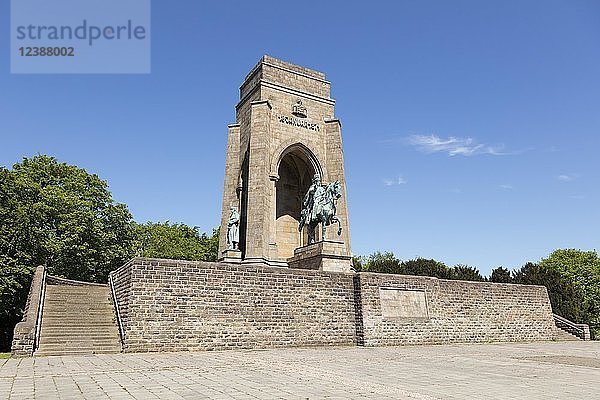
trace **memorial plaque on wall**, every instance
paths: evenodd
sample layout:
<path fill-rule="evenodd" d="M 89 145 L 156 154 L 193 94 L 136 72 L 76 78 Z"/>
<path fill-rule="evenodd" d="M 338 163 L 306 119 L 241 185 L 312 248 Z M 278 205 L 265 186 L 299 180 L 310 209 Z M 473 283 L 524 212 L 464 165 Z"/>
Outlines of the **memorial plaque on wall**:
<path fill-rule="evenodd" d="M 380 300 L 382 316 L 387 318 L 428 319 L 427 301 L 425 291 L 415 290 L 410 290 L 395 288 L 380 288 Z"/>

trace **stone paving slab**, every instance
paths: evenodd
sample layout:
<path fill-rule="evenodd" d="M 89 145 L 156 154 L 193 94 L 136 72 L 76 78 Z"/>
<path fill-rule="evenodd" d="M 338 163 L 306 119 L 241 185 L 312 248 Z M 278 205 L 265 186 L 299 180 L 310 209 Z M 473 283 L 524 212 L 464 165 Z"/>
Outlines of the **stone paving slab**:
<path fill-rule="evenodd" d="M 58 356 L 9 359 L 0 361 L 0 399 L 325 399 L 499 399 L 600 398 L 600 342 L 551 342 L 547 343 L 419 346 L 376 348 L 350 347 L 185 353 L 114 354 L 82 356 Z"/>

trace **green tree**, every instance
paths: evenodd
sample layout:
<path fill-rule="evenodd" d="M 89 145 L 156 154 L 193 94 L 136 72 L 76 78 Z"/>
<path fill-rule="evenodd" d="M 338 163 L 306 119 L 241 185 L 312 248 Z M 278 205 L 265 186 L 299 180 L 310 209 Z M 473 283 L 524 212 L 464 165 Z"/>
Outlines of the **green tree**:
<path fill-rule="evenodd" d="M 507 268 L 499 267 L 497 268 L 496 268 L 491 271 L 490 280 L 491 282 L 500 283 L 513 283 L 513 279 L 511 273 Z"/>
<path fill-rule="evenodd" d="M 133 234 L 131 216 L 125 205 L 114 203 L 106 182 L 78 167 L 57 162 L 56 158 L 41 155 L 31 158 L 25 158 L 11 169 L 0 167 L 0 323 L 3 332 L 0 348 L 7 350 L 14 325 L 21 317 L 33 270 L 37 265 L 44 264 L 49 273 L 67 278 L 97 282 L 105 282 L 109 271 L 121 265 L 132 253 Z"/>
<path fill-rule="evenodd" d="M 451 279 L 453 275 L 452 273 L 452 269 L 447 266 L 443 263 L 432 259 L 417 258 L 415 259 L 402 262 L 400 273 L 408 275 L 430 276 L 445 279 Z"/>
<path fill-rule="evenodd" d="M 362 264 L 362 271 L 370 272 L 385 273 L 401 273 L 401 261 L 395 257 L 392 252 L 387 252 L 383 253 L 379 252 L 375 252 L 367 257 Z"/>
<path fill-rule="evenodd" d="M 567 277 L 556 270 L 540 264 L 528 263 L 520 269 L 514 272 L 513 278 L 515 283 L 522 284 L 537 285 L 541 285 L 547 288 L 552 308 L 554 313 L 566 318 L 575 322 L 581 323 L 587 321 L 587 314 L 584 303 L 584 296 L 582 291 Z"/>
<path fill-rule="evenodd" d="M 353 256 L 352 261 L 353 261 L 353 265 L 356 272 L 359 272 L 363 270 L 363 264 L 364 260 L 362 256 Z"/>
<path fill-rule="evenodd" d="M 563 249 L 555 251 L 548 257 L 540 261 L 540 265 L 557 272 L 572 282 L 583 294 L 583 300 L 587 323 L 591 325 L 596 337 L 600 334 L 600 259 L 595 251 L 584 251 L 573 249 Z"/>
<path fill-rule="evenodd" d="M 484 281 L 486 280 L 481 274 L 477 268 L 459 264 L 453 267 L 451 271 L 451 278 L 456 280 L 477 281 Z"/>
<path fill-rule="evenodd" d="M 136 233 L 137 255 L 145 257 L 156 258 L 163 258 L 202 261 L 217 261 L 218 255 L 219 229 L 214 230 L 210 236 L 199 231 L 198 227 L 190 227 L 184 224 L 170 224 L 168 221 L 163 223 L 155 223 L 149 222 L 145 224 L 136 225 L 135 229 Z"/>

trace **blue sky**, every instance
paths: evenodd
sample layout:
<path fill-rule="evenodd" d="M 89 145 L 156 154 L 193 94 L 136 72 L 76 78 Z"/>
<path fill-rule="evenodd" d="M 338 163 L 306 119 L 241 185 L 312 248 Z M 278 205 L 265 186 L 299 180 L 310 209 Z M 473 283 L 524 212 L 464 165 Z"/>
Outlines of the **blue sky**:
<path fill-rule="evenodd" d="M 0 24 L 4 33 L 0 49 L 0 165 L 7 166 L 40 152 L 83 167 L 108 181 L 116 201 L 127 203 L 136 221 L 178 221 L 207 230 L 219 225 L 227 124 L 233 122 L 238 89 L 249 69 L 265 54 L 325 72 L 332 84 L 337 116 L 342 120 L 353 252 L 359 254 L 391 249 L 402 260 L 419 256 L 475 266 L 485 274 L 498 265 L 513 268 L 544 257 L 557 248 L 598 249 L 600 171 L 597 153 L 600 141 L 600 3 L 596 1 L 408 1 L 352 3 L 346 1 L 252 2 L 174 2 L 152 1 L 152 73 L 147 75 L 10 75 L 9 8 L 7 1 L 0 3 Z"/>

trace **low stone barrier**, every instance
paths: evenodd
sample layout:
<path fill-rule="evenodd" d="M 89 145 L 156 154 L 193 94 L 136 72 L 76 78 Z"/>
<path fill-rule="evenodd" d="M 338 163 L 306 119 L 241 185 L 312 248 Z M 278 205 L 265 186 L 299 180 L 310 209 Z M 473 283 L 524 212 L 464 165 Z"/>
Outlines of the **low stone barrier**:
<path fill-rule="evenodd" d="M 352 345 L 378 346 L 412 344 L 537 341 L 553 340 L 557 336 L 546 288 L 537 286 L 444 280 L 428 277 L 365 273 L 340 273 L 246 265 L 135 258 L 112 274 L 123 330 L 124 352 L 238 349 L 303 346 Z"/>
<path fill-rule="evenodd" d="M 35 349 L 35 342 L 38 319 L 39 309 L 41 305 L 43 287 L 45 275 L 45 270 L 44 266 L 38 266 L 34 273 L 28 296 L 22 321 L 16 324 L 14 331 L 12 345 L 12 353 L 16 356 L 32 356 Z"/>
<path fill-rule="evenodd" d="M 429 277 L 386 274 L 360 273 L 360 291 L 364 338 L 364 344 L 368 346 L 481 342 L 508 342 L 554 340 L 557 333 L 546 288 L 538 286 L 446 280 Z"/>
<path fill-rule="evenodd" d="M 334 273 L 260 266 L 232 265 L 217 263 L 146 259 L 137 258 L 112 273 L 124 334 L 124 351 L 130 352 L 265 348 L 299 346 L 352 345 L 356 343 L 356 329 L 352 274 Z"/>

